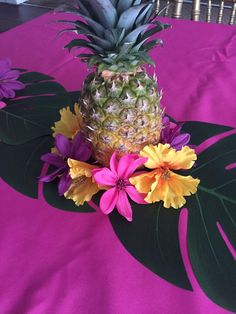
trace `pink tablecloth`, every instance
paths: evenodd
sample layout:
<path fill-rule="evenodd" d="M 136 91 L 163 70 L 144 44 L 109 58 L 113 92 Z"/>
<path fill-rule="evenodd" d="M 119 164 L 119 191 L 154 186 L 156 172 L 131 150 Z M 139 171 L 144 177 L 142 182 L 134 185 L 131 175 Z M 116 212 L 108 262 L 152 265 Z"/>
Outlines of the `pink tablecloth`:
<path fill-rule="evenodd" d="M 45 314 L 49 313 L 66 314 L 90 313 L 107 314 L 150 314 L 154 313 L 167 314 L 221 314 L 229 312 L 216 305 L 206 297 L 199 287 L 192 273 L 186 250 L 186 216 L 184 212 L 181 221 L 180 238 L 183 257 L 194 292 L 188 292 L 174 286 L 158 277 L 133 258 L 124 248 L 113 231 L 108 218 L 99 213 L 83 214 L 71 213 L 60 211 L 47 205 L 40 191 L 40 200 L 34 200 L 23 196 L 1 181 L 0 188 L 0 279 L 0 314 Z M 169 21 L 174 28 L 160 34 L 165 43 L 164 48 L 157 48 L 152 54 L 156 61 L 159 85 L 164 91 L 163 103 L 168 113 L 178 120 L 198 120 L 212 122 L 236 127 L 235 101 L 236 85 L 236 28 L 232 27 L 184 21 Z M 14 66 L 44 72 L 52 75 L 69 90 L 79 89 L 86 74 L 86 67 L 61 48 L 67 42 L 72 35 L 66 35 L 59 39 L 54 38 L 60 26 L 50 22 L 59 18 L 55 15 L 47 14 L 28 23 L 0 35 L 0 58 L 11 57 Z"/>

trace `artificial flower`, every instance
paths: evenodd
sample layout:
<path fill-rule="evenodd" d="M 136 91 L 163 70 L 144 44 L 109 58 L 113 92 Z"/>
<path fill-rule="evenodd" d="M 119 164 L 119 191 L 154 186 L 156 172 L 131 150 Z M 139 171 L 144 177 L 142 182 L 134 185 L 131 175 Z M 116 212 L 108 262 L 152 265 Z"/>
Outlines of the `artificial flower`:
<path fill-rule="evenodd" d="M 147 193 L 145 200 L 149 203 L 157 202 L 161 200 L 164 202 L 164 207 L 169 208 L 171 207 L 176 208 L 182 207 L 186 202 L 184 197 L 196 193 L 198 184 L 201 181 L 190 176 L 181 176 L 171 170 L 189 169 L 193 166 L 197 158 L 197 157 L 193 149 L 189 148 L 188 146 L 184 146 L 181 150 L 177 151 L 175 149 L 171 148 L 169 144 L 158 144 L 157 146 L 149 145 L 144 147 L 140 154 L 143 157 L 147 157 L 148 161 L 145 163 L 145 167 L 155 170 L 141 174 L 130 179 L 130 181 L 140 193 Z"/>
<path fill-rule="evenodd" d="M 78 161 L 79 160 L 68 159 L 68 166 L 70 167 L 70 171 L 69 172 L 72 179 L 71 185 L 65 194 L 65 197 L 74 201 L 77 206 L 82 205 L 83 205 L 85 201 L 89 202 L 92 198 L 99 190 L 100 189 L 98 185 L 94 180 L 92 176 L 92 170 L 96 169 L 97 167 L 93 165 L 91 165 L 87 163 Z"/>
<path fill-rule="evenodd" d="M 25 85 L 21 82 L 17 80 L 20 76 L 20 72 L 17 70 L 12 70 L 11 67 L 11 61 L 8 59 L 2 59 L 4 60 L 0 60 L 0 100 L 4 98 L 14 98 L 15 96 L 15 91 L 18 90 L 25 88 Z"/>
<path fill-rule="evenodd" d="M 59 195 L 63 195 L 67 191 L 70 186 L 72 182 L 69 172 L 69 167 L 67 163 L 67 159 L 71 158 L 82 161 L 87 161 L 91 156 L 92 151 L 89 143 L 85 140 L 84 135 L 80 132 L 74 137 L 72 141 L 69 141 L 65 136 L 60 134 L 56 135 L 55 139 L 55 143 L 56 151 L 52 153 L 48 153 L 42 156 L 41 160 L 57 169 L 51 173 L 41 177 L 39 181 L 46 182 L 50 182 L 59 177 L 58 191 Z"/>
<path fill-rule="evenodd" d="M 186 146 L 189 142 L 191 137 L 190 134 L 186 133 L 181 133 L 181 130 L 183 125 L 182 123 L 176 124 L 171 123 L 168 117 L 164 115 L 162 122 L 162 129 L 160 137 L 160 143 L 165 144 L 170 144 L 171 147 L 177 150 L 181 150 L 183 146 Z"/>
<path fill-rule="evenodd" d="M 108 214 L 112 212 L 115 207 L 116 207 L 119 213 L 123 216 L 129 221 L 132 221 L 132 209 L 128 199 L 127 195 L 135 202 L 139 204 L 147 204 L 144 200 L 144 195 L 140 194 L 135 188 L 135 187 L 130 184 L 129 179 L 133 174 L 135 170 L 144 164 L 147 160 L 147 158 L 141 158 L 137 155 L 133 154 L 127 154 L 120 158 L 120 160 L 117 159 L 116 153 L 113 154 L 110 160 L 110 168 L 105 168 L 97 169 L 93 170 L 93 175 L 96 182 L 100 185 L 106 186 L 108 190 L 104 192 L 100 200 L 100 208 L 104 214 Z"/>
<path fill-rule="evenodd" d="M 71 111 L 69 106 L 60 110 L 61 119 L 57 122 L 56 121 L 54 127 L 52 127 L 54 138 L 57 134 L 61 134 L 70 139 L 74 137 L 81 129 L 82 125 L 82 116 L 80 112 L 79 105 L 76 103 L 74 106 L 74 113 Z"/>

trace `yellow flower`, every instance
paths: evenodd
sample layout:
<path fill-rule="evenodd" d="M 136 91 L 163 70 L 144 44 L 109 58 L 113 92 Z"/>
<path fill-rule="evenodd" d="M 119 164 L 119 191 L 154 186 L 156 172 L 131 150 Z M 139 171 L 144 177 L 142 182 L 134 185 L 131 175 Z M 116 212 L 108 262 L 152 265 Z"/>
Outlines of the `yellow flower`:
<path fill-rule="evenodd" d="M 158 144 L 157 146 L 149 145 L 144 147 L 140 154 L 143 157 L 147 157 L 148 161 L 144 165 L 150 169 L 154 169 L 153 171 L 130 178 L 131 184 L 135 185 L 136 189 L 141 193 L 146 193 L 147 197 L 144 199 L 149 203 L 153 203 L 162 200 L 164 203 L 164 207 L 169 208 L 171 207 L 176 208 L 181 208 L 186 202 L 184 197 L 196 193 L 198 185 L 200 181 L 199 179 L 195 179 L 190 176 L 184 176 L 177 174 L 170 170 L 190 169 L 193 165 L 197 158 L 197 157 L 193 149 L 189 148 L 188 146 L 184 146 L 180 151 L 176 151 L 175 149 L 171 148 L 169 144 Z"/>
<path fill-rule="evenodd" d="M 61 134 L 70 139 L 74 137 L 81 128 L 82 126 L 83 121 L 81 113 L 79 107 L 80 106 L 76 103 L 74 106 L 74 113 L 72 112 L 71 111 L 69 106 L 60 110 L 61 119 L 57 122 L 56 121 L 54 127 L 52 127 L 54 138 L 57 134 Z"/>
<path fill-rule="evenodd" d="M 95 194 L 99 191 L 99 187 L 98 186 L 93 179 L 92 174 L 92 170 L 97 168 L 97 167 L 84 162 L 80 162 L 72 159 L 68 159 L 68 164 L 70 168 L 70 175 L 73 180 L 71 185 L 67 192 L 65 193 L 65 197 L 74 201 L 77 206 L 82 205 L 83 205 L 85 201 L 90 201 Z"/>

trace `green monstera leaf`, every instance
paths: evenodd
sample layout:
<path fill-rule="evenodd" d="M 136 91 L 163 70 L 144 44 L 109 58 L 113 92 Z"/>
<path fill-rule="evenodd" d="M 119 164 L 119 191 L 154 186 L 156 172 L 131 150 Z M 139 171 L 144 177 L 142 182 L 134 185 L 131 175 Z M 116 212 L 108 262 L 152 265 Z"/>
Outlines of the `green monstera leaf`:
<path fill-rule="evenodd" d="M 0 140 L 9 145 L 14 145 L 23 144 L 38 137 L 51 134 L 51 127 L 55 121 L 59 119 L 59 110 L 64 107 L 70 104 L 71 100 L 69 95 L 66 91 L 63 86 L 56 82 L 49 76 L 36 72 L 23 72 L 18 80 L 22 81 L 26 85 L 25 89 L 18 91 L 15 98 L 10 100 L 4 100 L 7 104 L 7 106 L 0 110 Z"/>
<path fill-rule="evenodd" d="M 2 179 L 16 190 L 27 196 L 34 198 L 38 198 L 38 179 L 40 175 L 42 170 L 43 164 L 40 159 L 43 154 L 49 152 L 53 144 L 53 140 L 51 136 L 43 136 L 20 145 L 10 145 L 0 142 L 1 159 L 0 168 L 0 176 Z"/>
<path fill-rule="evenodd" d="M 18 191 L 30 197 L 34 198 L 38 198 L 38 179 L 41 175 L 43 164 L 40 159 L 42 155 L 49 152 L 54 145 L 53 141 L 51 128 L 60 118 L 60 109 L 64 107 L 69 106 L 73 111 L 74 103 L 78 101 L 80 92 L 68 92 L 50 76 L 37 72 L 28 72 L 21 70 L 21 75 L 19 80 L 26 84 L 26 88 L 17 92 L 15 99 L 5 100 L 7 106 L 0 111 L 0 146 L 1 156 L 0 175 L 3 180 Z M 45 200 L 52 206 L 56 208 L 71 211 L 89 212 L 94 211 L 87 203 L 83 208 L 77 206 L 71 201 L 58 196 L 57 189 L 57 181 L 50 184 L 44 184 L 44 192 Z"/>
<path fill-rule="evenodd" d="M 232 135 L 226 133 L 232 128 L 199 122 L 187 122 L 183 130 L 192 134 L 193 144 L 200 144 L 209 138 L 225 132 L 226 137 L 211 145 L 199 155 L 196 167 L 187 173 L 202 179 L 197 194 L 187 198 L 188 220 L 188 246 L 193 270 L 198 281 L 205 293 L 216 303 L 232 311 L 236 311 L 236 256 L 222 234 L 222 229 L 236 251 L 236 168 L 226 167 L 236 162 L 236 134 Z M 112 225 L 118 237 L 129 252 L 144 265 L 161 277 L 178 286 L 190 290 L 191 288 L 183 264 L 178 240 L 180 210 L 166 209 L 162 206 L 162 203 L 149 205 L 139 205 L 133 203 L 134 221 L 130 224 L 115 212 L 110 217 Z"/>
<path fill-rule="evenodd" d="M 26 84 L 26 88 L 17 92 L 15 99 L 4 100 L 8 105 L 0 111 L 0 148 L 1 154 L 0 177 L 6 182 L 20 192 L 26 195 L 34 198 L 38 198 L 38 178 L 41 173 L 43 164 L 39 158 L 50 150 L 53 145 L 53 141 L 51 126 L 60 119 L 60 115 L 59 110 L 64 107 L 69 106 L 73 109 L 74 103 L 79 99 L 79 92 L 67 92 L 62 85 L 54 81 L 53 77 L 37 72 L 27 72 L 21 69 L 21 75 L 19 80 Z"/>
<path fill-rule="evenodd" d="M 189 199 L 186 207 L 188 208 L 188 245 L 190 257 L 194 273 L 202 288 L 211 299 L 218 304 L 232 311 L 236 311 L 236 208 L 236 167 L 229 170 L 228 166 L 236 162 L 236 133 L 218 142 L 200 154 L 196 168 L 192 170 L 192 175 L 201 178 L 201 183 L 198 190 L 198 193 Z M 225 241 L 224 235 L 227 236 L 228 241 Z M 229 244 L 233 245 L 231 250 Z"/>

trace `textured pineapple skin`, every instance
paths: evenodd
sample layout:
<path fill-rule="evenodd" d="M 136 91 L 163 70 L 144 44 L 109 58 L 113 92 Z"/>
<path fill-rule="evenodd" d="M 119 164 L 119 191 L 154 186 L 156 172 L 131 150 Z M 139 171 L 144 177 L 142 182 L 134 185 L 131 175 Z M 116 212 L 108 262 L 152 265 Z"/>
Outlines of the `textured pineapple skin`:
<path fill-rule="evenodd" d="M 94 152 L 94 157 L 101 165 L 108 165 L 111 155 L 116 150 L 120 156 L 126 153 L 139 153 L 142 148 L 148 144 L 158 144 L 160 137 L 162 115 L 162 111 L 160 105 L 160 95 L 157 89 L 157 83 L 155 78 L 151 77 L 144 71 L 140 72 L 116 75 L 108 79 L 104 79 L 101 75 L 94 73 L 89 74 L 84 83 L 82 94 L 81 112 L 84 120 L 85 127 L 84 131 L 89 141 L 93 144 Z"/>

